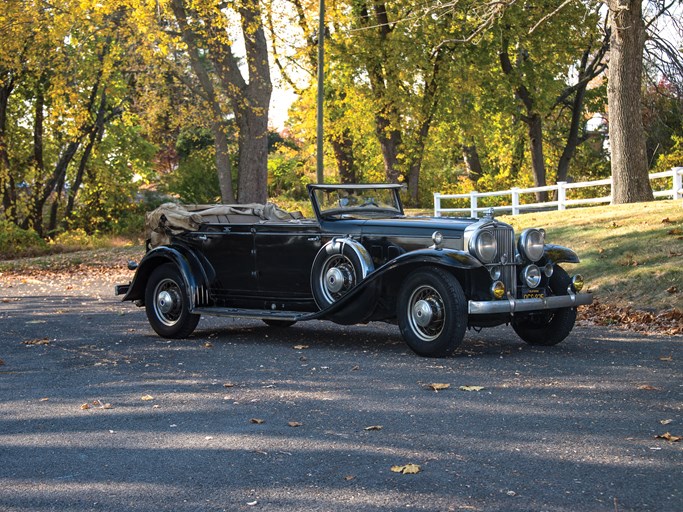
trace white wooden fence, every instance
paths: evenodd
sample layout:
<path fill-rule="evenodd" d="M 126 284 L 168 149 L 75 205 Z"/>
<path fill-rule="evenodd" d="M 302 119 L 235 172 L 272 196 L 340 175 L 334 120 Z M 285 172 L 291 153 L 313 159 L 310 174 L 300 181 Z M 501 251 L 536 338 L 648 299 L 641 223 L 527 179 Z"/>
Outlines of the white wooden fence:
<path fill-rule="evenodd" d="M 575 183 L 559 182 L 555 185 L 522 189 L 514 187 L 508 190 L 491 192 L 473 192 L 462 194 L 448 194 L 434 193 L 434 215 L 438 217 L 450 213 L 467 213 L 474 218 L 478 218 L 478 212 L 489 210 L 491 207 L 478 207 L 478 198 L 486 197 L 511 196 L 511 205 L 492 207 L 496 211 L 511 212 L 512 215 L 518 215 L 524 210 L 546 210 L 555 207 L 559 210 L 564 210 L 569 206 L 574 206 L 604 203 L 610 203 L 612 199 L 611 195 L 601 197 L 577 199 L 567 199 L 567 190 L 601 186 L 610 186 L 611 191 L 612 179 L 595 180 L 597 181 Z M 673 199 L 683 199 L 683 167 L 675 167 L 668 171 L 649 174 L 650 179 L 672 178 L 672 185 L 669 189 L 654 191 L 654 197 L 669 197 Z M 556 192 L 556 200 L 540 203 L 520 204 L 520 195 L 543 191 Z M 442 208 L 442 201 L 452 199 L 466 199 L 470 200 L 470 208 Z"/>

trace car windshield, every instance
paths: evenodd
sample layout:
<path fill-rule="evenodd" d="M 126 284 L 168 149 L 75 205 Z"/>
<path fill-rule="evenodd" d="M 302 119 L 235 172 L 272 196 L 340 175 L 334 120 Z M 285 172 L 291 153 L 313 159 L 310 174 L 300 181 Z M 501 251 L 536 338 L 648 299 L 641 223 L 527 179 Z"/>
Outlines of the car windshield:
<path fill-rule="evenodd" d="M 361 187 L 355 188 L 333 188 L 327 187 L 315 189 L 314 194 L 322 216 L 351 217 L 359 218 L 366 217 L 394 217 L 403 213 L 395 188 L 382 188 L 378 187 L 366 188 Z"/>

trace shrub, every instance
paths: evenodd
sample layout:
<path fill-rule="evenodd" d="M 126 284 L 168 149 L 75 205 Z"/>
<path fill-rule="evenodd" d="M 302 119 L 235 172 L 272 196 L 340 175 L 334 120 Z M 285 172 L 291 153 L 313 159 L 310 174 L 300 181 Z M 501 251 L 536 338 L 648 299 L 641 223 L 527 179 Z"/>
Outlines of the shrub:
<path fill-rule="evenodd" d="M 0 259 L 12 259 L 21 257 L 34 256 L 46 253 L 48 250 L 48 245 L 33 229 L 25 230 L 6 220 L 0 220 Z"/>

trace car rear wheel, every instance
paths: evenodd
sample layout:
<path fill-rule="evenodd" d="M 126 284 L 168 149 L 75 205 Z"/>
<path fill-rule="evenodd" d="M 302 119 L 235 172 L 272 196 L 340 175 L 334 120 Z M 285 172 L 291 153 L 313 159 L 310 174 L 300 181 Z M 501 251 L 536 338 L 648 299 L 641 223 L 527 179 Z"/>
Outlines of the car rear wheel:
<path fill-rule="evenodd" d="M 152 273 L 147 283 L 145 291 L 145 308 L 148 320 L 155 332 L 164 338 L 185 338 L 193 332 L 199 321 L 200 315 L 189 312 L 187 291 L 181 275 L 176 266 L 170 262 L 156 268 Z"/>
<path fill-rule="evenodd" d="M 399 327 L 404 339 L 411 349 L 419 355 L 429 357 L 441 357 L 449 355 L 462 343 L 467 325 L 467 301 L 461 286 L 453 275 L 440 269 L 430 268 L 415 271 L 407 277 L 402 285 L 398 296 L 397 313 Z"/>
<path fill-rule="evenodd" d="M 560 309 L 526 314 L 515 315 L 512 320 L 512 326 L 514 330 L 522 340 L 531 345 L 546 346 L 556 345 L 565 339 L 573 329 L 577 315 L 576 308 L 564 308 Z M 565 270 L 557 265 L 550 279 L 549 285 L 553 295 L 567 295 L 567 290 L 571 283 L 571 279 Z"/>

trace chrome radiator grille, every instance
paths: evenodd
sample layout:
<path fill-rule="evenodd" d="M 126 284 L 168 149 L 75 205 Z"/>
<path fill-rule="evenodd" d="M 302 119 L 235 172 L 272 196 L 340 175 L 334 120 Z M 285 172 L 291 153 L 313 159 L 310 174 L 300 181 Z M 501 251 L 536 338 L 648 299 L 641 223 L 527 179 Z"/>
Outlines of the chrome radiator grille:
<path fill-rule="evenodd" d="M 494 226 L 493 233 L 496 239 L 498 250 L 496 261 L 501 264 L 501 279 L 508 291 L 515 297 L 517 285 L 515 259 L 515 239 L 513 229 L 507 226 Z"/>

